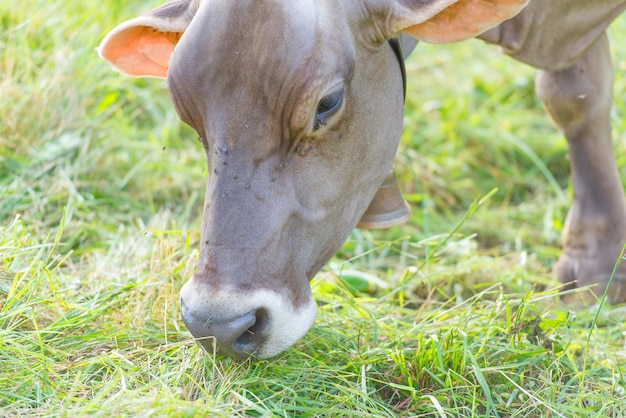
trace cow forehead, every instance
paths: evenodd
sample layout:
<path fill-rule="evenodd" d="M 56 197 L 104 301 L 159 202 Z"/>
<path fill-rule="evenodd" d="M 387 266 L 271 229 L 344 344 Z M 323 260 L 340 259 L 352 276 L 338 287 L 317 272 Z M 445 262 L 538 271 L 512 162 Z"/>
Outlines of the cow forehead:
<path fill-rule="evenodd" d="M 320 26 L 325 26 L 323 15 L 318 13 L 318 9 L 324 7 L 324 3 L 313 0 L 236 0 L 204 0 L 200 5 L 200 9 L 189 30 L 195 35 L 209 42 L 224 52 L 250 52 L 260 49 L 260 53 L 271 51 L 278 55 L 286 48 L 292 56 L 296 51 L 305 54 L 312 50 L 316 40 L 320 35 Z M 236 50 L 227 51 L 226 46 L 230 46 Z"/>
<path fill-rule="evenodd" d="M 188 97 L 180 97 L 179 92 L 173 92 L 175 101 L 194 102 L 200 114 L 210 118 L 221 118 L 215 112 L 221 113 L 231 106 L 257 106 L 271 112 L 271 117 L 281 119 L 295 119 L 279 117 L 282 111 L 301 113 L 297 110 L 310 105 L 327 85 L 344 76 L 351 67 L 352 58 L 350 49 L 337 33 L 332 33 L 331 28 L 346 29 L 343 25 L 337 23 L 337 10 L 331 10 L 327 1 L 305 0 L 236 0 L 204 0 L 192 22 L 182 38 L 170 66 L 170 87 L 176 89 L 176 84 L 187 84 Z M 198 100 L 198 92 L 203 92 L 202 100 Z"/>
<path fill-rule="evenodd" d="M 301 28 L 305 33 L 310 33 L 315 31 L 316 12 L 316 2 L 313 0 L 300 0 L 298 1 L 292 1 L 282 2 L 282 5 L 287 15 L 288 20 L 291 22 L 297 27 Z"/>
<path fill-rule="evenodd" d="M 315 48 L 325 38 L 329 38 L 327 31 L 329 13 L 319 12 L 326 7 L 325 1 L 319 2 L 312 0 L 204 0 L 176 49 L 171 66 L 186 67 L 183 74 L 190 80 L 197 80 L 198 88 L 205 89 L 209 86 L 227 86 L 231 83 L 256 84 L 260 77 L 275 87 L 280 79 L 283 83 L 289 79 L 291 70 L 301 72 L 315 67 L 306 63 L 311 60 L 318 60 L 327 53 L 328 48 Z M 178 67 L 179 75 L 183 75 Z"/>

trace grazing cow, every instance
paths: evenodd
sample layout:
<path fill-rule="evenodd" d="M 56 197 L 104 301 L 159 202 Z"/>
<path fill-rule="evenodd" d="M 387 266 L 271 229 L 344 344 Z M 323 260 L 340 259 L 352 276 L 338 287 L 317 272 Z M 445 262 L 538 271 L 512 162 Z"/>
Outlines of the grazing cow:
<path fill-rule="evenodd" d="M 626 237 L 626 205 L 612 149 L 609 115 L 612 98 L 612 69 L 605 29 L 626 7 L 624 0 L 174 0 L 151 12 L 117 26 L 103 41 L 98 52 L 122 72 L 137 76 L 167 77 L 171 96 L 180 118 L 199 133 L 206 153 L 209 171 L 197 272 L 181 289 L 182 318 L 193 336 L 210 352 L 215 340 L 220 352 L 235 358 L 271 357 L 287 349 L 310 328 L 316 312 L 308 282 L 333 255 L 360 220 L 365 227 L 383 227 L 406 219 L 406 207 L 389 174 L 402 130 L 403 80 L 396 38 L 407 35 L 428 42 L 453 42 L 480 35 L 481 39 L 501 46 L 508 55 L 538 68 L 537 91 L 553 119 L 566 136 L 570 147 L 574 199 L 563 230 L 563 252 L 554 270 L 562 283 L 597 284 L 596 293 L 602 294 Z M 619 271 L 610 293 L 613 301 L 626 300 L 626 271 Z"/>

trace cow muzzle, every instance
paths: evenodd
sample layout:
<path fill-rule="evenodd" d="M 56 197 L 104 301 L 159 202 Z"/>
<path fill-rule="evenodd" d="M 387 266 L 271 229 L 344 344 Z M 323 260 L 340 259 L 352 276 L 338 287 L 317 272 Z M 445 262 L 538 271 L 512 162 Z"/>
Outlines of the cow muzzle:
<path fill-rule="evenodd" d="M 199 345 L 209 353 L 219 353 L 238 360 L 243 360 L 250 357 L 265 358 L 272 357 L 286 350 L 305 334 L 312 325 L 316 312 L 316 307 L 312 297 L 305 305 L 296 308 L 283 294 L 264 289 L 240 291 L 236 289 L 221 289 L 215 290 L 195 279 L 190 279 L 181 290 L 181 309 L 183 321 Z"/>

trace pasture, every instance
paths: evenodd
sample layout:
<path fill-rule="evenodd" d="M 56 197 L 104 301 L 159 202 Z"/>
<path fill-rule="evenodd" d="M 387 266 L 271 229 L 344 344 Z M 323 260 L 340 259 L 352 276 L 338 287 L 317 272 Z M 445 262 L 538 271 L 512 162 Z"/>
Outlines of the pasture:
<path fill-rule="evenodd" d="M 113 72 L 94 50 L 108 29 L 160 3 L 112 0 L 100 2 L 6 0 L 0 3 L 0 416 L 190 416 L 426 416 L 441 417 L 500 416 L 617 417 L 626 415 L 626 311 L 624 306 L 566 306 L 560 303 L 550 271 L 559 253 L 559 236 L 570 198 L 567 145 L 534 97 L 534 71 L 501 55 L 497 49 L 475 41 L 449 46 L 420 45 L 407 63 L 409 83 L 404 132 L 396 162 L 401 185 L 414 211 L 409 224 L 384 231 L 356 230 L 311 285 L 319 308 L 315 325 L 292 349 L 274 359 L 239 363 L 204 353 L 193 341 L 180 320 L 178 291 L 195 269 L 206 177 L 205 155 L 192 130 L 178 122 L 163 81 L 134 79 Z M 615 70 L 614 142 L 623 182 L 626 175 L 626 16 L 622 16 L 610 29 Z"/>

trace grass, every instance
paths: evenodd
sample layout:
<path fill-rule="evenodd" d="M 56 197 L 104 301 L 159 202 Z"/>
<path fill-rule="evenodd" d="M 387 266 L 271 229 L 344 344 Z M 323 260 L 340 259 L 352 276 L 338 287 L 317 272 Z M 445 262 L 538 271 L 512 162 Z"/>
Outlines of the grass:
<path fill-rule="evenodd" d="M 192 132 L 177 121 L 162 81 L 130 79 L 115 73 L 95 55 L 94 48 L 108 28 L 145 10 L 146 3 L 109 0 L 99 7 L 75 0 L 48 2 L 0 2 L 0 416 L 625 416 L 626 398 L 623 306 L 574 308 L 561 305 L 551 286 L 550 270 L 559 253 L 559 235 L 570 195 L 566 144 L 544 113 L 533 93 L 533 72 L 476 41 L 448 47 L 421 45 L 408 64 L 410 80 L 406 127 L 397 161 L 401 184 L 414 207 L 409 225 L 376 232 L 355 230 L 344 246 L 311 284 L 320 310 L 314 328 L 289 351 L 272 360 L 239 363 L 205 354 L 194 343 L 180 321 L 177 290 L 194 271 L 205 181 L 204 156 Z M 613 41 L 616 73 L 613 127 L 622 178 L 626 179 L 626 48 Z M 610 29 L 614 40 L 626 35 L 624 16 Z"/>

